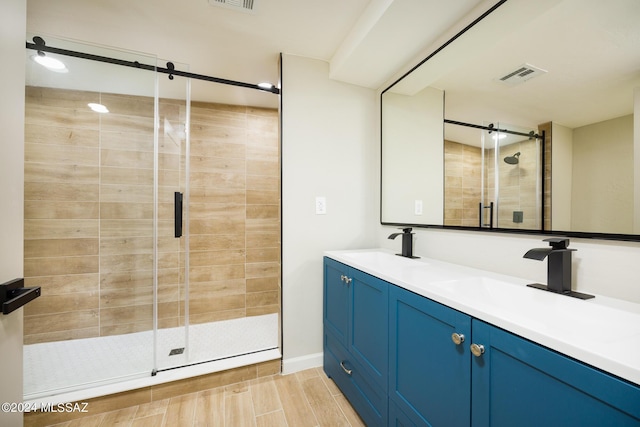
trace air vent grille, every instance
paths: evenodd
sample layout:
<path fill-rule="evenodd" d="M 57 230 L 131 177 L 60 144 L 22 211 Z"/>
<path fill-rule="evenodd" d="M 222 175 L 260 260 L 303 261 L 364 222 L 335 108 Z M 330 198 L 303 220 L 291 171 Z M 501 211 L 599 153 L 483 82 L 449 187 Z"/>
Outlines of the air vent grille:
<path fill-rule="evenodd" d="M 252 13 L 255 11 L 255 4 L 254 0 L 209 0 L 209 4 L 212 6 L 219 6 L 243 12 Z"/>
<path fill-rule="evenodd" d="M 514 70 L 497 79 L 499 81 L 503 83 L 511 86 L 515 86 L 540 75 L 547 73 L 547 71 L 537 67 L 525 63 Z"/>

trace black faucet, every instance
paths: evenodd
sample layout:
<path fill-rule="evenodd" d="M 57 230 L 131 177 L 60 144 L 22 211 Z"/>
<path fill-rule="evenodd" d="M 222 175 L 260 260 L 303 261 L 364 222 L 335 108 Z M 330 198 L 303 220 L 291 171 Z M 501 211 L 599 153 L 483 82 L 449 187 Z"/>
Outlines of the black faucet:
<path fill-rule="evenodd" d="M 582 299 L 589 299 L 595 296 L 571 291 L 572 273 L 571 252 L 577 249 L 568 249 L 569 243 L 569 239 L 565 237 L 556 237 L 542 240 L 548 242 L 551 247 L 545 248 L 538 248 L 532 249 L 526 252 L 523 257 L 525 258 L 543 261 L 548 255 L 548 277 L 546 286 L 538 283 L 530 284 L 528 286 Z"/>
<path fill-rule="evenodd" d="M 412 228 L 404 228 L 402 233 L 394 233 L 388 236 L 388 239 L 395 239 L 397 236 L 402 235 L 402 253 L 397 255 L 410 258 L 420 258 L 413 255 L 413 237 Z"/>

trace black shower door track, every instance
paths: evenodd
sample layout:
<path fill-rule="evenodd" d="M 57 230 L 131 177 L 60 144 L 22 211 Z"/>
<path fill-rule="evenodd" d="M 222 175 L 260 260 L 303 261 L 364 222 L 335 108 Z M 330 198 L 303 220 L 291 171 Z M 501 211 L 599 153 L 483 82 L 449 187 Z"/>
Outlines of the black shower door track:
<path fill-rule="evenodd" d="M 158 72 L 169 75 L 170 80 L 175 76 L 180 76 L 200 80 L 236 86 L 268 92 L 276 94 L 280 94 L 280 89 L 274 86 L 267 88 L 260 87 L 259 85 L 215 77 L 183 71 L 176 70 L 172 62 L 168 62 L 166 68 L 141 63 L 137 61 L 129 61 L 81 52 L 47 46 L 43 44 L 33 43 L 26 41 L 26 48 L 42 52 L 48 52 L 68 56 L 134 68 Z"/>
<path fill-rule="evenodd" d="M 497 128 L 492 125 L 486 126 L 457 121 L 452 120 L 444 119 L 444 123 L 457 125 L 485 130 L 489 131 L 489 133 L 494 132 L 505 133 L 515 135 L 523 136 L 531 138 L 542 139 L 544 134 L 540 135 L 532 132 L 528 133 L 513 131 L 506 129 L 501 129 Z"/>

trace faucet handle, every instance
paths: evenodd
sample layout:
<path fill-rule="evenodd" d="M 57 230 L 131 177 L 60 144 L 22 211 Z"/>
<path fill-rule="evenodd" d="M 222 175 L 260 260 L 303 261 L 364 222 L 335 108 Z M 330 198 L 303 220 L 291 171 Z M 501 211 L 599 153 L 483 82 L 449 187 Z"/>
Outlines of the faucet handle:
<path fill-rule="evenodd" d="M 554 249 L 567 249 L 569 245 L 570 240 L 566 237 L 556 237 L 552 238 L 545 239 L 542 241 L 549 242 L 550 246 Z"/>

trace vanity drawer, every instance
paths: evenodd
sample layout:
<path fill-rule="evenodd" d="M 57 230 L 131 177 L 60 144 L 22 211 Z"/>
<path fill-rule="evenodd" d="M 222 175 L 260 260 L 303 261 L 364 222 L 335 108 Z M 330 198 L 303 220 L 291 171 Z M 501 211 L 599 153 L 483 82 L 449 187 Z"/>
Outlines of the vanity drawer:
<path fill-rule="evenodd" d="M 387 426 L 387 394 L 377 386 L 368 382 L 362 374 L 363 369 L 353 358 L 349 353 L 331 333 L 324 333 L 324 371 L 336 384 L 368 426 Z"/>

